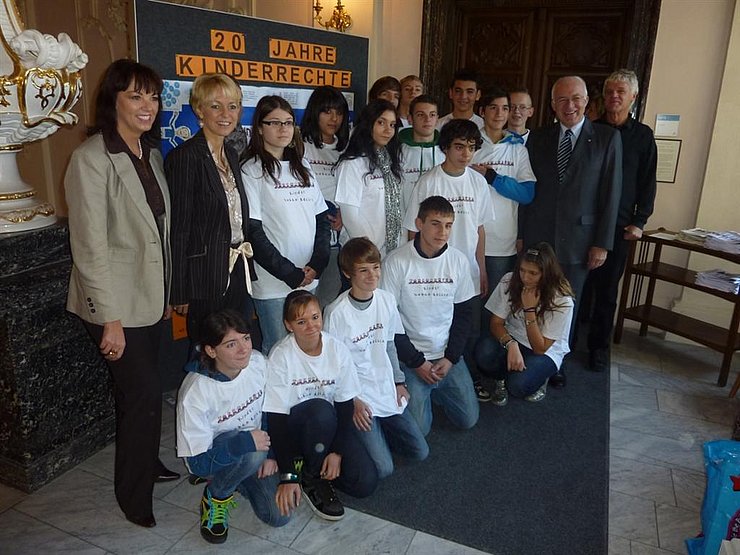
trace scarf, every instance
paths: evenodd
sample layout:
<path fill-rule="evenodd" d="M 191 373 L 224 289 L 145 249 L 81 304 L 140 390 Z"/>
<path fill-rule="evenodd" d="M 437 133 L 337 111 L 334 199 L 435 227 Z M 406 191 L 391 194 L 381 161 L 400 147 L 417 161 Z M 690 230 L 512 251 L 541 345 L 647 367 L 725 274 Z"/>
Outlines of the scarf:
<path fill-rule="evenodd" d="M 384 193 L 386 224 L 386 254 L 397 248 L 402 225 L 400 180 L 391 172 L 391 160 L 386 148 L 382 147 L 376 151 L 379 169 L 381 170 L 384 182 Z"/>

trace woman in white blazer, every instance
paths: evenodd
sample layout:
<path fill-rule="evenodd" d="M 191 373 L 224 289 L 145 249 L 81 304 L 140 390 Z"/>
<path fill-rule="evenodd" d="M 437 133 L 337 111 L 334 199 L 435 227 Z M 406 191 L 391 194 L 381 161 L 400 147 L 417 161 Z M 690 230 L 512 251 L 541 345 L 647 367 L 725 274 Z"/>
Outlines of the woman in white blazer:
<path fill-rule="evenodd" d="M 149 528 L 156 524 L 152 511 L 153 482 L 179 478 L 178 474 L 165 468 L 159 459 L 162 396 L 157 361 L 163 319 L 170 317 L 167 311 L 170 271 L 169 224 L 170 207 L 161 154 L 157 149 L 159 134 L 158 118 L 162 80 L 153 70 L 134 61 L 122 59 L 111 64 L 104 75 L 96 100 L 96 116 L 87 141 L 74 151 L 65 178 L 65 189 L 69 212 L 69 230 L 73 264 L 66 308 L 81 318 L 108 365 L 112 376 L 116 409 L 115 495 L 128 521 Z"/>

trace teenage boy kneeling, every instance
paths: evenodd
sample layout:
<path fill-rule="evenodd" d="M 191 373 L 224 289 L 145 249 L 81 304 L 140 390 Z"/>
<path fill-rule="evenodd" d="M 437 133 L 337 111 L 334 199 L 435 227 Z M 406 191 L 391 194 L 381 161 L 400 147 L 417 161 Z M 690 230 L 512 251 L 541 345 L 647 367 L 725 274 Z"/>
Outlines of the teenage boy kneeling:
<path fill-rule="evenodd" d="M 479 415 L 478 403 L 468 368 L 461 357 L 472 325 L 472 301 L 475 295 L 468 258 L 447 243 L 455 216 L 453 206 L 444 197 L 432 196 L 420 203 L 416 225 L 418 232 L 414 239 L 396 250 L 387 258 L 380 286 L 395 296 L 406 335 L 396 338 L 396 346 L 410 396 L 409 409 L 425 436 L 430 431 L 432 422 L 431 402 L 442 406 L 447 416 L 455 426 L 465 429 L 475 426 Z"/>
<path fill-rule="evenodd" d="M 342 272 L 351 282 L 351 289 L 343 293 L 325 309 L 325 329 L 343 342 L 349 348 L 357 370 L 362 392 L 354 400 L 354 421 L 357 435 L 366 448 L 378 471 L 378 478 L 388 477 L 395 469 L 391 452 L 412 460 L 423 460 L 428 456 L 429 447 L 415 419 L 406 408 L 409 397 L 404 375 L 400 369 L 394 339 L 404 332 L 395 298 L 390 293 L 378 288 L 381 272 L 381 256 L 376 246 L 366 237 L 352 239 L 344 245 L 340 253 L 339 261 Z"/>

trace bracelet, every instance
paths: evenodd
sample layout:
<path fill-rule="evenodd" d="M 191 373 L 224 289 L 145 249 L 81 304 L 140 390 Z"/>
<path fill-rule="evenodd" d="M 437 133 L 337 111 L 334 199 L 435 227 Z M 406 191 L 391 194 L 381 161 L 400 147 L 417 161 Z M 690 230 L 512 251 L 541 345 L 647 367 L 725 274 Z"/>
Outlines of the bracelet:
<path fill-rule="evenodd" d="M 397 382 L 399 383 L 395 383 L 396 388 L 397 387 L 401 386 L 406 387 L 406 382 Z"/>
<path fill-rule="evenodd" d="M 525 326 L 528 327 L 531 325 L 536 323 L 536 318 L 532 320 L 527 320 L 525 317 Z"/>
<path fill-rule="evenodd" d="M 505 347 L 508 341 L 512 340 L 512 336 L 508 333 L 507 333 L 499 339 L 499 342 L 501 346 Z"/>
<path fill-rule="evenodd" d="M 521 310 L 525 313 L 534 313 L 537 311 L 537 307 L 536 306 L 532 306 L 534 307 L 524 308 Z"/>
<path fill-rule="evenodd" d="M 516 340 L 510 337 L 511 338 L 502 345 L 504 349 L 508 350 L 508 346 L 512 344 L 512 343 L 516 343 Z"/>
<path fill-rule="evenodd" d="M 280 475 L 280 484 L 295 483 L 299 483 L 299 477 L 297 474 L 291 473 L 284 473 Z"/>

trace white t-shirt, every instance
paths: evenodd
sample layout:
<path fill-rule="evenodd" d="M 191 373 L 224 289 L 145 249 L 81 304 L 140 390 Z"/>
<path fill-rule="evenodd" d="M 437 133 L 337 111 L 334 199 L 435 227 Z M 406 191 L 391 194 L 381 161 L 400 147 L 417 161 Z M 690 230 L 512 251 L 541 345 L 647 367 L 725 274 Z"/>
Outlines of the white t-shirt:
<path fill-rule="evenodd" d="M 337 178 L 337 187 L 335 199 L 341 210 L 344 227 L 350 238 L 367 236 L 378 248 L 383 257 L 386 253 L 385 185 L 381 171 L 378 167 L 372 174 L 366 175 L 369 169 L 368 158 L 363 157 L 344 161 L 336 168 Z M 403 228 L 399 232 L 398 243 L 402 244 Z"/>
<path fill-rule="evenodd" d="M 188 372 L 178 392 L 177 421 L 177 453 L 179 457 L 187 457 L 196 456 L 207 451 L 212 447 L 214 438 L 223 433 L 235 430 L 242 431 L 260 430 L 266 380 L 266 359 L 258 351 L 253 351 L 248 365 L 231 381 L 220 381 L 198 373 Z"/>
<path fill-rule="evenodd" d="M 555 341 L 544 354 L 552 359 L 559 369 L 566 354 L 570 351 L 568 341 L 571 322 L 573 314 L 573 299 L 568 296 L 557 296 L 554 301 L 556 306 L 562 306 L 562 308 L 546 312 L 538 324 L 543 337 Z M 525 315 L 521 309 L 515 313 L 511 312 L 508 289 L 512 275 L 511 271 L 503 277 L 486 303 L 485 308 L 495 315 L 505 320 L 505 325 L 508 332 L 515 340 L 531 349 L 526 330 Z"/>
<path fill-rule="evenodd" d="M 409 338 L 416 348 L 423 353 L 427 360 L 434 360 L 443 357 L 447 344 L 454 311 L 454 305 L 468 300 L 476 294 L 470 274 L 468 257 L 449 245 L 443 253 L 433 258 L 424 258 L 417 252 L 413 241 L 409 241 L 389 255 L 384 264 L 380 287 L 394 295 L 397 302 L 403 325 Z"/>
<path fill-rule="evenodd" d="M 269 356 L 266 392 L 263 411 L 281 414 L 289 414 L 292 407 L 310 399 L 324 399 L 331 403 L 347 401 L 359 395 L 360 385 L 350 352 L 339 340 L 322 331 L 322 353 L 317 356 L 308 355 L 300 349 L 292 333 L 279 341 L 272 349 Z"/>
<path fill-rule="evenodd" d="M 530 162 L 527 149 L 523 144 L 507 141 L 506 137 L 494 144 L 486 134 L 482 132 L 483 142 L 482 147 L 473 155 L 472 164 L 482 164 L 492 169 L 499 175 L 510 177 L 519 182 L 536 181 Z M 486 256 L 510 256 L 516 254 L 516 242 L 518 231 L 518 202 L 500 195 L 493 186 L 488 185 L 496 216 L 495 220 L 489 221 L 484 224 L 486 232 Z"/>
<path fill-rule="evenodd" d="M 439 130 L 447 123 L 453 119 L 454 119 L 452 112 L 446 115 L 439 118 L 436 128 Z M 473 113 L 469 120 L 474 122 L 482 130 L 485 124 L 483 118 L 477 114 Z"/>
<path fill-rule="evenodd" d="M 327 201 L 334 202 L 335 196 L 337 179 L 336 172 L 332 172 L 333 166 L 338 160 L 340 153 L 336 148 L 338 142 L 335 137 L 335 142 L 331 144 L 323 144 L 322 148 L 318 148 L 312 143 L 304 142 L 304 157 L 308 162 L 313 171 L 322 193 L 322 194 Z"/>
<path fill-rule="evenodd" d="M 261 163 L 256 157 L 242 165 L 242 174 L 249 204 L 250 218 L 260 220 L 267 237 L 281 254 L 299 268 L 303 268 L 310 260 L 313 252 L 316 224 L 315 216 L 325 211 L 327 206 L 307 161 L 303 160 L 304 166 L 309 169 L 310 185 L 306 187 L 292 175 L 287 161 L 280 161 L 280 172 L 277 183 L 268 176 L 263 177 Z M 255 270 L 259 280 L 252 282 L 253 297 L 260 300 L 286 297 L 291 289 L 286 283 L 270 274 L 266 269 L 255 263 Z M 313 290 L 318 284 L 318 280 L 314 280 L 306 289 Z"/>
<path fill-rule="evenodd" d="M 401 149 L 403 176 L 402 187 L 402 214 L 405 214 L 410 202 L 414 187 L 418 181 L 420 177 L 436 166 L 445 161 L 445 155 L 440 148 L 436 145 L 432 147 L 424 147 L 413 145 L 401 144 Z"/>
<path fill-rule="evenodd" d="M 467 167 L 461 176 L 449 176 L 441 166 L 436 166 L 421 177 L 414 190 L 409 203 L 404 220 L 404 227 L 411 231 L 417 231 L 415 220 L 418 213 L 420 203 L 428 197 L 436 195 L 444 197 L 453 205 L 455 212 L 455 220 L 447 243 L 467 256 L 470 263 L 471 276 L 476 294 L 480 294 L 480 270 L 476 257 L 476 250 L 478 242 L 478 228 L 486 222 L 491 221 L 495 218 L 488 185 L 482 175 Z"/>
<path fill-rule="evenodd" d="M 377 288 L 369 305 L 363 311 L 353 306 L 349 298 L 349 291 L 345 291 L 326 308 L 324 314 L 324 322 L 325 330 L 342 341 L 350 351 L 356 367 L 361 387 L 360 398 L 369 405 L 374 416 L 385 417 L 403 412 L 403 407 L 398 405 L 393 370 L 387 351 L 387 342 L 394 341 L 395 335 L 404 333 L 395 298 L 389 293 Z"/>

